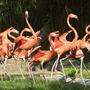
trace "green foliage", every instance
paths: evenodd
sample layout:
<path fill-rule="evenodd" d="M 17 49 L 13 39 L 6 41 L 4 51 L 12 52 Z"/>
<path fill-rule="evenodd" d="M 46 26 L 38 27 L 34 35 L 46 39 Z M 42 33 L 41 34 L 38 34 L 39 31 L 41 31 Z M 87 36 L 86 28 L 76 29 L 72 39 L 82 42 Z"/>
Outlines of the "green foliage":
<path fill-rule="evenodd" d="M 32 26 L 37 30 L 37 29 L 41 29 L 44 25 L 48 25 L 50 29 L 50 31 L 59 30 L 62 32 L 67 30 L 66 19 L 68 13 L 72 12 L 76 14 L 80 17 L 80 23 L 79 27 L 80 25 L 79 31 L 82 32 L 84 31 L 80 31 L 84 26 L 84 20 L 85 22 L 89 20 L 90 20 L 88 17 L 89 15 L 90 17 L 90 13 L 84 8 L 87 8 L 89 12 L 89 6 L 89 0 L 88 3 L 88 4 L 85 5 L 82 4 L 86 3 L 87 3 L 87 2 L 80 0 L 79 1 L 65 0 L 0 0 L 0 29 L 6 28 L 12 26 L 13 26 L 19 30 L 20 30 L 26 26 L 25 20 L 24 18 L 24 14 L 25 10 L 28 10 L 30 15 L 29 20 Z M 67 5 L 67 9 L 66 7 Z M 87 12 L 87 16 L 86 14 Z"/>
<path fill-rule="evenodd" d="M 59 24 L 60 26 L 60 22 L 64 21 L 63 20 L 63 14 L 64 15 L 63 13 L 62 17 L 60 17 L 62 12 L 64 12 L 63 9 L 64 11 L 63 6 L 64 8 L 64 2 L 57 0 L 52 0 L 54 1 L 50 0 L 1 0 L 0 3 L 0 15 L 1 13 L 0 20 L 0 25 L 1 25 L 0 27 L 1 29 L 7 27 L 9 27 L 11 24 L 11 26 L 15 26 L 17 28 L 23 28 L 25 25 L 24 14 L 25 10 L 28 10 L 30 14 L 30 17 L 29 18 L 31 23 L 34 27 L 35 28 L 40 28 L 47 24 L 54 30 Z M 60 20 L 61 18 L 62 20 Z"/>
<path fill-rule="evenodd" d="M 32 80 L 18 80 L 6 81 L 8 80 L 4 81 L 0 81 L 0 90 L 89 90 L 90 88 L 90 86 L 84 87 L 86 86 L 77 83 L 73 84 L 66 83 L 59 81 L 48 81 L 46 82 L 39 79 L 38 79 L 36 83 L 34 85 Z"/>
<path fill-rule="evenodd" d="M 73 77 L 75 75 L 76 71 L 72 68 L 65 68 L 66 75 L 71 76 L 69 77 Z"/>
<path fill-rule="evenodd" d="M 27 25 L 25 21 L 25 17 L 24 16 L 25 10 L 28 10 L 29 12 L 29 21 L 32 26 L 33 27 L 35 31 L 40 30 L 45 27 L 48 27 L 48 29 L 46 30 L 43 29 L 41 33 L 43 37 L 43 33 L 44 34 L 44 38 L 47 37 L 48 34 L 53 31 L 59 30 L 61 34 L 69 29 L 68 28 L 66 21 L 67 15 L 72 12 L 73 13 L 77 14 L 79 16 L 79 20 L 78 23 L 74 22 L 72 23 L 75 27 L 79 33 L 79 36 L 82 37 L 83 37 L 86 25 L 90 22 L 90 17 L 89 19 L 90 13 L 90 8 L 88 8 L 89 6 L 90 1 L 88 0 L 57 0 L 0 0 L 0 31 L 2 31 L 6 29 L 11 26 L 12 26 L 18 30 L 20 31 L 25 27 L 27 27 Z M 45 42 L 46 44 L 44 45 L 47 45 L 47 43 Z M 85 3 L 87 4 L 84 4 Z"/>

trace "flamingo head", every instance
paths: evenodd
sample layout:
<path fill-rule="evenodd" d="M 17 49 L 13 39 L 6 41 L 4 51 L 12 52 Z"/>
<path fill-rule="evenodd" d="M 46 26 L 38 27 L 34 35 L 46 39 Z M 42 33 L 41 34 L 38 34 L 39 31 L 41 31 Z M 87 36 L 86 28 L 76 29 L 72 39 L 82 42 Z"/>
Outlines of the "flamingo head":
<path fill-rule="evenodd" d="M 20 36 L 24 36 L 22 35 L 26 32 L 31 33 L 30 29 L 29 28 L 25 28 L 21 31 Z"/>
<path fill-rule="evenodd" d="M 90 35 L 90 24 L 88 25 L 87 26 L 85 30 L 86 33 Z"/>
<path fill-rule="evenodd" d="M 40 31 L 38 31 L 34 34 L 37 36 L 41 35 L 40 34 Z"/>
<path fill-rule="evenodd" d="M 71 12 L 68 16 L 68 18 L 74 18 L 78 20 L 78 16 L 72 13 Z"/>
<path fill-rule="evenodd" d="M 55 37 L 59 37 L 59 31 L 57 31 L 50 33 L 49 37 L 50 36 Z"/>
<path fill-rule="evenodd" d="M 10 29 L 10 34 L 17 36 L 19 36 L 19 31 L 13 28 Z"/>
<path fill-rule="evenodd" d="M 23 31 L 31 32 L 30 31 L 30 29 L 28 28 L 24 28 Z"/>
<path fill-rule="evenodd" d="M 25 12 L 25 17 L 28 18 L 29 16 L 27 9 Z"/>

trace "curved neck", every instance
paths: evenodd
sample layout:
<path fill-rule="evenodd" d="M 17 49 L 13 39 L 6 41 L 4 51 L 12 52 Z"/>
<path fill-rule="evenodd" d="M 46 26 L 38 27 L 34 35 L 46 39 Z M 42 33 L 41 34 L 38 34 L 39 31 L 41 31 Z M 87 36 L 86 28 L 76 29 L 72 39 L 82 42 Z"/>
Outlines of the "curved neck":
<path fill-rule="evenodd" d="M 85 30 L 86 34 L 83 38 L 82 40 L 85 42 L 86 42 L 86 39 L 89 34 L 90 36 L 90 31 L 87 30 L 90 28 L 90 25 L 88 25 Z"/>
<path fill-rule="evenodd" d="M 25 17 L 26 22 L 33 35 L 36 39 L 36 36 L 34 31 L 30 24 L 29 25 L 28 19 L 29 18 Z"/>
<path fill-rule="evenodd" d="M 26 28 L 21 31 L 20 36 L 23 36 L 23 33 L 26 32 L 30 32 L 32 31 L 28 30 L 28 28 Z"/>
<path fill-rule="evenodd" d="M 59 40 L 65 43 L 66 42 L 68 42 L 66 38 L 69 33 L 73 31 L 71 30 L 65 33 L 59 37 Z"/>
<path fill-rule="evenodd" d="M 9 31 L 8 36 L 14 40 L 14 42 L 16 38 L 10 34 L 10 33 Z"/>
<path fill-rule="evenodd" d="M 85 42 L 86 42 L 86 39 L 88 35 L 87 33 L 83 38 L 82 41 Z"/>
<path fill-rule="evenodd" d="M 48 38 L 51 48 L 53 48 L 53 43 L 54 45 L 52 38 L 51 34 L 50 36 L 49 34 L 49 40 Z"/>
<path fill-rule="evenodd" d="M 88 25 L 85 30 L 86 33 L 89 34 L 90 34 L 90 31 L 87 30 L 90 28 L 90 25 Z"/>
<path fill-rule="evenodd" d="M 74 41 L 78 40 L 78 35 L 75 28 L 72 26 L 71 27 L 70 21 L 70 17 L 68 15 L 67 22 L 68 25 L 74 33 L 75 34 L 75 38 L 72 40 Z"/>
<path fill-rule="evenodd" d="M 49 39 L 48 39 L 50 43 L 50 45 L 53 44 L 51 43 L 52 41 L 51 35 L 49 35 Z"/>

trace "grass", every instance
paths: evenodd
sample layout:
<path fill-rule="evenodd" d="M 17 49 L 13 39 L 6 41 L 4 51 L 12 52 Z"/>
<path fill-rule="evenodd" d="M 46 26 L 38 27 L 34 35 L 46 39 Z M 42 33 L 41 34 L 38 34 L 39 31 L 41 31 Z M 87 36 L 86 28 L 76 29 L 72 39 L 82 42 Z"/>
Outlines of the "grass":
<path fill-rule="evenodd" d="M 75 75 L 76 71 L 71 67 L 68 67 L 66 68 L 65 69 L 66 76 L 67 75 L 71 77 L 73 77 Z M 85 70 L 83 70 L 83 74 L 84 78 L 90 79 L 90 70 L 88 68 L 88 72 Z M 78 73 L 77 77 L 80 77 L 80 68 L 77 68 Z"/>
<path fill-rule="evenodd" d="M 90 89 L 90 85 L 86 87 L 85 86 L 78 83 L 66 83 L 62 81 L 47 81 L 47 82 L 43 80 L 42 81 L 37 73 L 35 76 L 35 81 L 36 83 L 34 84 L 32 79 L 28 79 L 28 78 L 24 80 L 21 78 L 20 72 L 16 66 L 14 64 L 13 66 L 9 67 L 11 66 L 8 66 L 8 70 L 11 74 L 12 72 L 11 81 L 8 77 L 4 77 L 2 82 L 2 80 L 0 80 L 0 90 L 88 90 Z M 75 70 L 71 67 L 66 67 L 65 70 L 66 75 L 71 76 L 71 77 L 75 74 Z M 87 67 L 89 71 L 89 75 L 84 69 L 83 73 L 83 76 L 86 78 L 90 78 L 90 62 L 87 66 Z M 22 63 L 22 69 L 25 74 L 27 71 L 25 71 L 27 67 L 26 65 L 27 65 L 26 63 Z M 77 68 L 78 70 L 78 78 L 80 75 L 79 68 Z M 54 74 L 57 75 L 57 72 Z M 11 63 L 13 63 L 12 61 Z M 18 72 L 18 76 L 17 74 Z"/>
<path fill-rule="evenodd" d="M 0 90 L 90 90 L 90 86 L 84 87 L 86 86 L 77 83 L 73 84 L 67 83 L 60 81 L 46 81 L 48 82 L 44 81 L 40 80 L 41 79 L 36 79 L 36 83 L 34 85 L 33 82 L 30 78 L 29 80 L 16 80 L 8 81 L 10 80 L 0 81 Z"/>

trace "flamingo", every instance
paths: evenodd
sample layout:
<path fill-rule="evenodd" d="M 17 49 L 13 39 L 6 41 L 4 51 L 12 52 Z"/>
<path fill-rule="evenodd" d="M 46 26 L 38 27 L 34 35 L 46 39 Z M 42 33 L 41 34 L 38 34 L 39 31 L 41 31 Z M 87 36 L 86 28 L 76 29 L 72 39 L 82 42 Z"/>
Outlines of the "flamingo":
<path fill-rule="evenodd" d="M 13 32 L 17 34 L 19 33 L 17 30 L 12 27 L 9 28 L 3 32 L 0 33 L 0 45 L 9 41 L 8 36 L 7 38 L 7 34 L 11 33 L 12 32 Z"/>
<path fill-rule="evenodd" d="M 57 55 L 56 54 L 52 48 L 51 47 L 50 45 L 50 50 L 40 50 L 40 49 L 36 51 L 35 52 L 35 53 L 32 57 L 30 61 L 29 59 L 29 63 L 30 67 L 33 63 L 40 63 L 43 71 L 43 63 L 48 62 L 53 58 Z M 50 36 L 52 36 L 53 36 L 55 41 L 57 42 L 58 37 L 59 35 L 59 31 L 54 32 L 50 33 Z M 72 32 L 70 31 L 67 33 L 63 34 L 63 36 L 61 37 L 66 37 L 69 32 Z M 50 38 L 52 37 L 49 37 L 49 39 Z"/>
<path fill-rule="evenodd" d="M 31 33 L 30 29 L 27 28 L 24 28 L 20 34 L 20 36 L 15 39 L 15 44 L 16 44 L 15 50 L 14 53 L 16 56 L 19 56 L 21 58 L 19 55 L 20 54 L 20 51 L 22 53 L 24 52 L 25 54 L 23 54 L 24 56 L 23 56 L 24 58 L 23 59 L 25 59 L 25 57 L 27 57 L 28 55 L 27 53 L 28 53 L 28 50 L 30 51 L 30 49 L 32 49 L 32 47 L 30 47 L 27 45 L 28 43 L 27 42 L 28 42 L 32 44 L 32 42 L 29 42 L 30 39 L 33 39 L 33 36 L 25 37 L 25 36 L 23 36 L 23 34 L 25 32 Z M 38 31 L 34 34 L 37 36 L 39 35 L 40 31 Z M 17 55 L 15 53 L 17 53 Z M 24 45 L 24 44 L 26 44 Z M 27 50 L 27 49 L 29 49 Z M 26 46 L 25 45 L 26 45 Z M 23 50 L 24 50 L 24 51 Z M 26 53 L 25 52 L 26 52 Z"/>
<path fill-rule="evenodd" d="M 40 42 L 41 38 L 39 37 L 40 31 L 38 31 L 35 33 L 33 29 L 29 23 L 28 20 L 28 11 L 26 11 L 25 14 L 25 19 L 27 24 L 29 28 L 30 29 L 25 28 L 21 33 L 19 37 L 17 38 L 15 42 L 17 47 L 14 52 L 14 54 L 19 53 L 18 57 L 19 55 L 19 57 L 22 56 L 20 57 L 24 59 L 28 56 L 27 53 L 32 51 L 31 50 L 31 49 L 38 45 Z M 31 31 L 33 35 L 29 37 L 22 36 L 24 35 L 22 34 L 26 31 L 27 31 L 31 33 Z M 37 46 L 36 48 L 38 48 Z M 23 52 L 23 50 L 24 50 L 24 51 Z M 19 52 L 18 53 L 18 51 L 19 51 Z M 29 53 L 29 55 L 30 55 L 30 54 Z"/>
<path fill-rule="evenodd" d="M 42 72 L 43 70 L 43 64 L 46 63 L 47 63 L 51 60 L 56 56 L 56 54 L 50 47 L 50 50 L 41 50 L 39 49 L 35 50 L 34 54 L 35 53 L 34 55 L 33 53 L 31 60 L 29 60 L 29 67 L 31 67 L 27 69 L 29 69 L 29 76 L 30 74 L 30 70 L 32 69 L 30 69 L 33 64 L 36 63 L 40 63 Z M 44 73 L 43 75 L 43 76 L 46 81 L 45 75 L 44 77 Z M 34 78 L 33 79 L 34 81 Z"/>
<path fill-rule="evenodd" d="M 14 45 L 14 43 L 13 43 L 9 40 L 7 36 L 10 35 L 11 32 L 18 34 L 19 32 L 15 29 L 12 27 L 10 28 L 5 31 L 1 33 L 0 32 L 0 36 L 3 37 L 1 39 L 2 43 L 0 45 L 0 55 L 1 61 L 0 59 L 1 63 L 3 60 L 4 64 L 4 69 L 5 71 L 6 63 L 7 59 L 11 56 L 11 53 L 13 49 Z M 14 37 L 14 39 L 15 39 L 15 38 Z"/>
<path fill-rule="evenodd" d="M 25 32 L 31 33 L 30 29 L 29 28 L 24 28 L 20 34 L 20 36 L 15 39 L 15 43 L 16 45 L 15 46 L 13 54 L 16 61 L 17 61 L 17 64 L 18 64 L 19 59 L 21 59 L 25 61 L 26 58 L 30 57 L 30 55 L 33 50 L 31 49 L 33 48 L 36 49 L 36 48 L 39 48 L 39 46 L 35 47 L 35 44 L 38 44 L 36 42 L 33 44 L 33 42 L 32 41 L 35 41 L 35 39 L 33 38 L 33 36 L 25 37 L 25 36 L 23 36 L 23 34 Z M 40 34 L 40 31 L 38 31 L 34 34 L 37 36 Z M 21 69 L 20 69 L 20 66 L 19 69 L 20 69 L 20 71 L 24 79 L 24 76 Z M 35 48 L 34 47 L 35 47 Z"/>
<path fill-rule="evenodd" d="M 38 31 L 35 33 L 33 29 L 29 23 L 28 19 L 29 15 L 28 16 L 28 11 L 25 11 L 25 19 L 28 26 L 30 28 L 28 29 L 27 30 L 33 34 L 32 37 L 26 38 L 27 37 L 22 37 L 22 33 L 26 30 L 22 31 L 22 32 L 19 38 L 17 38 L 16 43 L 20 44 L 19 47 L 21 49 L 30 49 L 34 47 L 40 43 L 41 39 L 40 35 L 39 37 L 40 31 Z M 29 31 L 29 30 L 30 30 L 31 31 Z"/>
<path fill-rule="evenodd" d="M 73 43 L 78 40 L 78 35 L 74 27 L 71 26 L 69 22 L 71 18 L 72 19 L 73 18 L 78 19 L 77 15 L 71 13 L 71 14 L 68 15 L 67 19 L 67 23 L 68 25 L 74 33 L 75 35 L 75 37 L 72 42 L 65 40 L 63 40 L 63 45 L 62 45 L 58 47 L 56 47 L 57 45 L 58 44 L 62 41 L 59 42 L 58 40 L 59 43 L 52 44 L 54 43 L 51 38 L 50 40 L 49 40 L 51 44 L 52 47 L 57 54 L 58 55 L 57 59 L 54 64 L 51 71 L 53 71 L 53 70 L 56 64 L 56 67 L 58 62 L 58 61 L 61 55 L 66 52 L 72 49 L 73 48 L 71 48 Z M 62 70 L 65 77 L 65 73 L 63 69 L 62 60 L 60 60 L 61 66 L 62 66 Z M 60 41 L 60 38 L 59 39 Z M 66 77 L 65 78 L 66 80 Z"/>
<path fill-rule="evenodd" d="M 56 56 L 56 54 L 52 49 L 48 50 L 39 50 L 41 49 L 37 50 L 37 52 L 35 49 L 35 53 L 32 57 L 30 61 L 29 59 L 29 65 L 33 65 L 31 64 L 36 63 L 40 62 L 40 63 L 43 71 L 43 64 L 50 61 L 52 58 Z"/>
<path fill-rule="evenodd" d="M 80 58 L 81 61 L 81 64 L 80 64 L 80 75 L 81 75 L 82 80 L 85 86 L 86 85 L 82 74 L 82 65 L 84 65 L 85 69 L 87 70 L 86 66 L 84 65 L 83 60 L 84 59 L 84 54 L 81 49 L 86 48 L 90 51 L 90 43 L 88 42 L 88 40 L 86 41 L 86 38 L 87 36 L 90 35 L 90 32 L 88 30 L 90 28 L 90 25 L 87 26 L 85 30 L 86 31 L 86 35 L 83 38 L 76 41 L 76 42 L 73 43 L 73 45 L 72 45 L 72 50 L 70 51 L 70 54 L 65 57 L 65 58 L 62 58 L 61 60 L 67 59 L 66 58 L 74 58 L 75 59 L 75 58 Z M 74 67 L 77 73 L 77 71 L 76 68 Z M 73 52 L 75 53 L 73 54 Z M 71 62 L 70 60 L 69 61 Z M 62 64 L 62 63 L 61 63 Z M 62 65 L 63 66 L 63 65 Z"/>
<path fill-rule="evenodd" d="M 5 31 L 1 33 L 0 34 L 1 38 L 2 36 L 1 40 L 2 44 L 1 42 L 0 49 L 4 48 L 3 49 L 4 51 L 2 52 L 5 52 L 9 57 L 9 53 L 11 49 L 13 47 L 14 47 L 15 44 L 11 42 L 8 38 L 8 35 L 12 34 L 10 33 L 12 32 L 18 34 L 19 32 L 15 29 L 12 27 L 10 28 Z M 14 35 L 13 37 L 12 35 L 12 39 L 15 39 Z M 12 45 L 13 45 L 14 46 L 12 46 Z M 9 52 L 8 51 L 9 49 Z"/>
<path fill-rule="evenodd" d="M 28 26 L 32 33 L 35 39 L 36 38 L 38 37 L 36 36 L 34 31 L 28 20 L 29 15 L 27 9 L 25 12 L 25 19 Z"/>
<path fill-rule="evenodd" d="M 37 39 L 39 40 L 36 40 L 32 37 L 34 36 L 27 37 L 23 36 L 23 33 L 27 31 L 31 33 L 29 29 L 28 28 L 24 28 L 26 29 L 22 30 L 22 32 L 21 32 L 19 37 L 17 37 L 15 41 L 16 45 L 16 48 L 19 49 L 30 49 L 39 43 L 41 38 L 38 37 L 38 35 L 39 37 L 40 31 L 38 31 L 34 34 L 39 38 Z"/>
<path fill-rule="evenodd" d="M 25 36 L 27 37 L 23 36 L 24 31 L 25 32 L 27 32 L 31 33 L 30 29 L 26 28 L 24 28 L 20 34 L 20 36 L 16 38 L 15 43 L 16 43 L 16 47 L 14 48 L 16 48 L 14 52 L 15 53 L 13 54 L 19 58 L 23 59 L 25 62 L 25 58 L 29 57 L 31 53 L 32 48 L 27 46 L 27 44 L 25 43 L 30 42 L 28 41 L 34 37 L 32 36 L 28 36 L 30 37 Z M 34 34 L 37 36 L 39 35 L 40 31 L 38 31 Z M 24 46 L 21 45 L 26 44 Z M 26 48 L 25 46 L 26 45 Z M 28 48 L 27 49 L 27 47 L 28 47 Z M 38 48 L 38 47 L 37 46 L 37 48 Z"/>

